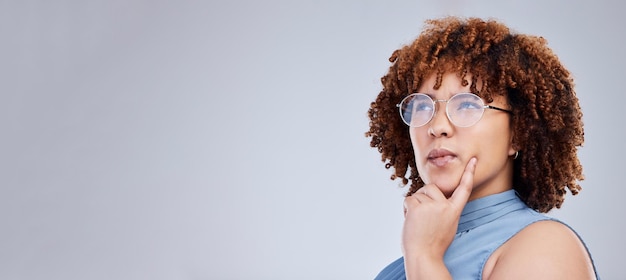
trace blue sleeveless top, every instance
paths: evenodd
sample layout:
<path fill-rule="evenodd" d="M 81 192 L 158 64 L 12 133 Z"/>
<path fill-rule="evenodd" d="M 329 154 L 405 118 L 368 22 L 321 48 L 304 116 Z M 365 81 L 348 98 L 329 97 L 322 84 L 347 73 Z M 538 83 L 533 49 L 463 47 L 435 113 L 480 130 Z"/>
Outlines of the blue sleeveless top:
<path fill-rule="evenodd" d="M 494 251 L 517 233 L 534 222 L 546 220 L 556 220 L 541 214 L 528 207 L 517 195 L 513 189 L 502 193 L 492 195 L 474 200 L 467 203 L 461 215 L 456 235 L 444 256 L 444 262 L 454 280 L 465 279 L 482 279 L 482 274 L 485 263 Z M 375 279 L 380 280 L 394 280 L 405 279 L 404 260 L 402 257 L 383 269 Z"/>

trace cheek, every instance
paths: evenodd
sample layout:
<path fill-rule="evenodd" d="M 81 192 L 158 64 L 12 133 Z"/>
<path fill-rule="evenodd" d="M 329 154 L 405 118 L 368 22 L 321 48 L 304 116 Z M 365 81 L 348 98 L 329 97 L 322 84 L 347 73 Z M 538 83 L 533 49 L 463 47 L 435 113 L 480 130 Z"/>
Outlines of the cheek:
<path fill-rule="evenodd" d="M 476 169 L 477 174 L 482 172 L 493 168 L 497 169 L 501 166 L 507 161 L 508 157 L 508 151 L 509 143 L 505 137 L 493 135 L 490 141 L 484 141 L 476 142 L 477 146 L 474 146 L 474 150 L 475 154 L 478 158 L 477 171 Z"/>
<path fill-rule="evenodd" d="M 420 154 L 420 151 L 424 149 L 423 148 L 426 138 L 424 136 L 426 132 L 421 128 L 410 128 L 409 131 L 409 135 L 414 152 L 416 156 Z"/>
<path fill-rule="evenodd" d="M 423 173 L 424 163 L 421 159 L 425 158 L 428 151 L 427 147 L 430 140 L 426 130 L 419 128 L 410 128 L 410 138 L 413 150 L 413 154 L 417 168 L 419 173 Z"/>

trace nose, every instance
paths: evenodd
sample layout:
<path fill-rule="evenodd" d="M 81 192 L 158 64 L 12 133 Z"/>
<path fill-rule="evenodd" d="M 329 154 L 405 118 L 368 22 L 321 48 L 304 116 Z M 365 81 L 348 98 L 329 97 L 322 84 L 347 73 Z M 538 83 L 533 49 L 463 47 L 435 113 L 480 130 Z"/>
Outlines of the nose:
<path fill-rule="evenodd" d="M 454 128 L 447 115 L 445 108 L 446 102 L 436 102 L 435 106 L 437 107 L 433 116 L 429 123 L 429 127 L 428 132 L 431 137 L 449 137 L 453 135 Z"/>

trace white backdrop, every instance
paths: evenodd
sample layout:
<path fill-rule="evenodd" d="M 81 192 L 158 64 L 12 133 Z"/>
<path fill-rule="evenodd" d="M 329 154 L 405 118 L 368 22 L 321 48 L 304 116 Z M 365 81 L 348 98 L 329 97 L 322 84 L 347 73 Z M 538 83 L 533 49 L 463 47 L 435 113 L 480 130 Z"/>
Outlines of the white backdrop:
<path fill-rule="evenodd" d="M 145 0 L 37 1 L 1 0 L 0 5 L 0 219 L 0 279 L 371 279 L 387 264 L 399 256 L 402 193 L 363 134 L 368 126 L 366 111 L 380 89 L 380 77 L 386 72 L 390 53 L 418 35 L 425 19 L 449 14 L 498 18 L 517 31 L 544 36 L 574 75 L 584 114 L 586 141 L 580 152 L 586 178 L 581 195 L 568 198 L 561 210 L 550 212 L 575 227 L 589 245 L 603 279 L 621 279 L 620 253 L 626 250 L 622 237 L 626 234 L 621 174 L 626 153 L 623 147 L 625 96 L 623 90 L 626 38 L 624 4 L 618 1 L 372 1 L 352 0 L 288 1 L 149 1 Z"/>

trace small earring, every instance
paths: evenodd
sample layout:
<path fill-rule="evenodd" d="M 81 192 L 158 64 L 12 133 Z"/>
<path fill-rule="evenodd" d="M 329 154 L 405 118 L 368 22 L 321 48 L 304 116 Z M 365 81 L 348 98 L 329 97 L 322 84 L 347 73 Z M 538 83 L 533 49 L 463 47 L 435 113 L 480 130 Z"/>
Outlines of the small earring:
<path fill-rule="evenodd" d="M 514 156 L 514 160 L 518 158 L 519 154 L 519 150 L 518 152 L 517 150 Z"/>

